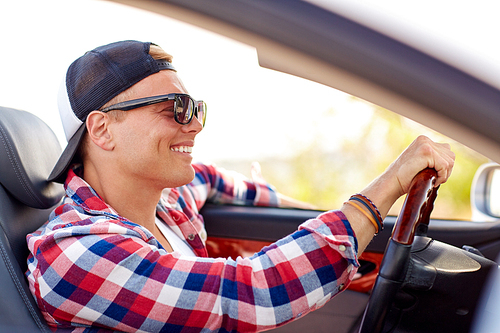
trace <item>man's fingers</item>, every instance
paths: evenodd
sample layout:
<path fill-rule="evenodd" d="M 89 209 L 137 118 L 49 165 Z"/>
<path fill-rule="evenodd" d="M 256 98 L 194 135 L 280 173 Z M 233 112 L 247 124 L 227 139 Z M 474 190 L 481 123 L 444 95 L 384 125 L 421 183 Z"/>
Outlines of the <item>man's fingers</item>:
<path fill-rule="evenodd" d="M 451 150 L 451 146 L 447 143 L 435 143 L 436 147 L 436 153 L 434 157 L 435 163 L 434 167 L 438 173 L 437 177 L 436 186 L 437 186 L 447 181 L 451 174 L 454 164 L 455 158 L 455 154 Z"/>

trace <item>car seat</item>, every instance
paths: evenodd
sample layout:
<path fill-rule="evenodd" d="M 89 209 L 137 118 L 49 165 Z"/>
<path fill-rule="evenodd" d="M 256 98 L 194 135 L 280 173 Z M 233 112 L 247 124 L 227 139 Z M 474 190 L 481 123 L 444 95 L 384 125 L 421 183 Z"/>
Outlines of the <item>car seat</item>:
<path fill-rule="evenodd" d="M 61 200 L 64 192 L 62 185 L 45 181 L 61 152 L 61 147 L 54 133 L 41 119 L 30 113 L 10 108 L 0 107 L 0 266 L 0 332 L 50 332 L 29 290 L 25 274 L 27 267 L 28 248 L 26 242 L 26 235 L 35 230 L 45 222 L 50 212 Z"/>

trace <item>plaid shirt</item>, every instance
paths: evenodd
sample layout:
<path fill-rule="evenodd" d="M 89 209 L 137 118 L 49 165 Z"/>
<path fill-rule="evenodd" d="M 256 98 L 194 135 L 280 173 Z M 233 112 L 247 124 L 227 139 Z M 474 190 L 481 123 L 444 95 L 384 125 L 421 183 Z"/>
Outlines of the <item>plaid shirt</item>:
<path fill-rule="evenodd" d="M 147 229 L 120 216 L 98 196 L 94 190 L 71 170 L 65 183 L 66 193 L 63 203 L 52 212 L 48 222 L 35 232 L 27 236 L 29 251 L 27 275 L 31 291 L 49 325 L 58 328 L 74 327 L 74 332 L 89 332 L 113 330 L 131 332 L 245 332 L 266 330 L 289 322 L 319 307 L 347 286 L 357 269 L 357 242 L 347 220 L 341 212 L 328 212 L 302 224 L 298 231 L 280 240 L 248 258 L 208 258 L 205 246 L 206 233 L 198 210 L 207 202 L 277 206 L 278 202 L 276 194 L 268 185 L 260 181 L 250 181 L 211 166 L 195 165 L 196 177 L 192 183 L 178 188 L 165 190 L 157 208 L 158 216 L 192 246 L 198 257 L 184 256 L 176 252 L 168 253 Z"/>

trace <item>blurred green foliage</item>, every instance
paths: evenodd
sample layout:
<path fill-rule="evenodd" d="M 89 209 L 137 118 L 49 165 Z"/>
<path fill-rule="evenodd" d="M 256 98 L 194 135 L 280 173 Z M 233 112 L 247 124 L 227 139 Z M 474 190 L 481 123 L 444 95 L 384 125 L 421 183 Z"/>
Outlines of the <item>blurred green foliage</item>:
<path fill-rule="evenodd" d="M 353 138 L 349 136 L 336 143 L 337 149 L 329 149 L 328 137 L 338 127 L 338 113 L 332 109 L 325 111 L 313 128 L 303 129 L 311 133 L 303 133 L 305 137 L 314 137 L 308 144 L 300 146 L 290 158 L 281 161 L 272 159 L 260 161 L 264 177 L 281 192 L 297 199 L 312 203 L 325 210 L 339 208 L 350 195 L 357 192 L 385 170 L 416 137 L 423 134 L 438 142 L 449 142 L 456 155 L 456 163 L 451 177 L 448 182 L 440 187 L 433 214 L 433 218 L 456 219 L 471 219 L 470 192 L 472 180 L 477 169 L 482 164 L 488 162 L 487 158 L 440 134 L 387 110 L 374 106 L 370 121 L 364 122 L 360 135 Z M 396 216 L 405 198 L 401 198 L 394 206 L 390 213 Z M 330 132 L 320 128 L 323 123 L 333 124 Z"/>

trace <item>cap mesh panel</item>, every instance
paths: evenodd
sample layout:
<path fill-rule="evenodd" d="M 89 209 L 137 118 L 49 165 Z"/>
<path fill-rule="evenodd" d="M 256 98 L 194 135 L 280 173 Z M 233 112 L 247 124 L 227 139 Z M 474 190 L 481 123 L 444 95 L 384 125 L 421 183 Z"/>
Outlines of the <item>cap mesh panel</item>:
<path fill-rule="evenodd" d="M 89 113 L 100 108 L 114 97 L 146 77 L 159 71 L 157 64 L 148 53 L 150 44 L 134 41 L 123 41 L 96 48 L 75 61 L 68 70 L 66 80 L 68 95 L 72 108 L 78 118 L 83 122 Z"/>

